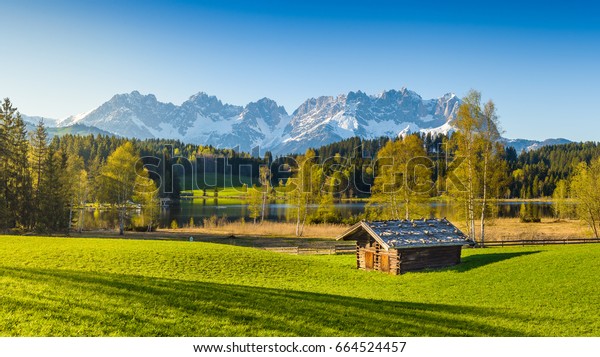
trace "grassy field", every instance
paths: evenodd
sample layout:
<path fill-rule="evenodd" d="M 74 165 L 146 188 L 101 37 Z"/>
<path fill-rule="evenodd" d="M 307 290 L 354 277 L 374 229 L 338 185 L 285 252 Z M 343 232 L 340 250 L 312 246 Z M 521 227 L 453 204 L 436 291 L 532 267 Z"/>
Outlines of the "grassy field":
<path fill-rule="evenodd" d="M 578 220 L 557 220 L 550 218 L 544 218 L 538 223 L 521 223 L 518 218 L 503 218 L 501 219 L 496 219 L 486 226 L 486 241 L 529 240 L 556 240 L 582 238 L 593 238 L 593 232 L 585 222 Z M 477 232 L 479 232 L 479 226 L 477 226 Z"/>
<path fill-rule="evenodd" d="M 24 237 L 0 236 L 0 336 L 271 336 L 298 335 L 308 336 L 369 335 L 436 336 L 458 335 L 479 336 L 600 336 L 600 326 L 598 277 L 600 273 L 600 245 L 555 246 L 463 250 L 462 265 L 444 270 L 390 276 L 375 272 L 356 271 L 354 255 L 324 256 L 291 256 L 253 249 L 208 243 L 103 239 Z"/>

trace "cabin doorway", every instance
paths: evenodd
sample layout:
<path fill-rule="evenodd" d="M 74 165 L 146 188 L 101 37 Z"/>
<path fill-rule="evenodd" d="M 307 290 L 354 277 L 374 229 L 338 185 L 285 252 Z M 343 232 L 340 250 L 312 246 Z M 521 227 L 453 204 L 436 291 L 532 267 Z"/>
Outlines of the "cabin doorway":
<path fill-rule="evenodd" d="M 365 251 L 365 269 L 370 270 L 374 269 L 373 268 L 374 262 L 374 256 L 373 252 L 367 251 Z"/>
<path fill-rule="evenodd" d="M 389 272 L 389 255 L 383 254 L 380 257 L 380 270 L 384 272 Z"/>

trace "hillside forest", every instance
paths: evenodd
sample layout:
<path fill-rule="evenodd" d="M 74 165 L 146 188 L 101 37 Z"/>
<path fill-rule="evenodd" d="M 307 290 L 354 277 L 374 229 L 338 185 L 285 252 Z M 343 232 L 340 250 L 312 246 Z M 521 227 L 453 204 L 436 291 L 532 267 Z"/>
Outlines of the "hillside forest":
<path fill-rule="evenodd" d="M 102 135 L 67 135 L 50 137 L 42 121 L 28 133 L 23 119 L 8 98 L 3 100 L 0 115 L 0 231 L 66 231 L 72 228 L 73 209 L 94 205 L 114 209 L 120 212 L 120 231 L 142 226 L 152 230 L 156 224 L 155 216 L 161 199 L 175 204 L 182 196 L 198 194 L 215 198 L 224 189 L 235 189 L 250 207 L 255 223 L 260 216 L 260 206 L 275 200 L 282 200 L 296 207 L 293 219 L 297 222 L 299 236 L 304 223 L 347 222 L 360 219 L 407 219 L 420 217 L 419 207 L 432 200 L 452 200 L 459 204 L 470 235 L 475 238 L 475 220 L 483 222 L 493 214 L 493 201 L 504 199 L 551 199 L 559 203 L 569 199 L 577 201 L 577 213 L 556 203 L 556 216 L 576 215 L 588 222 L 598 237 L 600 177 L 600 147 L 597 142 L 574 143 L 548 146 L 521 152 L 502 144 L 494 102 L 481 103 L 479 92 L 474 91 L 464 98 L 455 123 L 457 130 L 451 135 L 412 134 L 396 138 L 363 139 L 355 137 L 296 154 L 274 157 L 269 151 L 259 157 L 244 152 L 161 139 L 141 140 Z M 339 217 L 331 207 L 336 200 L 367 200 L 367 208 L 363 217 Z M 142 221 L 133 223 L 126 212 L 132 208 L 143 210 Z"/>

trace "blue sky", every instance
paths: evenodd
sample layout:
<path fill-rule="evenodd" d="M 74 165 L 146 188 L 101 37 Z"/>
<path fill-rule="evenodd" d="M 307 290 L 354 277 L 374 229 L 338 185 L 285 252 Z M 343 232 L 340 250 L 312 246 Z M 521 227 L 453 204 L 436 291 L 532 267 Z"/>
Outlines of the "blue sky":
<path fill-rule="evenodd" d="M 600 115 L 596 104 L 600 98 L 600 7 L 591 1 L 554 2 L 550 1 L 511 2 L 459 1 L 331 1 L 327 2 L 245 1 L 3 1 L 0 5 L 3 15 L 0 96 L 9 97 L 24 114 L 60 118 L 94 108 L 118 93 L 137 91 L 156 94 L 159 100 L 179 104 L 200 90 L 215 95 L 225 102 L 241 105 L 265 97 L 272 98 L 291 112 L 307 98 L 359 90 L 373 94 L 389 89 L 410 88 L 426 98 L 434 98 L 451 91 L 462 97 L 472 88 L 482 91 L 484 98 L 495 100 L 505 136 L 537 139 L 564 137 L 574 140 L 600 140 Z"/>

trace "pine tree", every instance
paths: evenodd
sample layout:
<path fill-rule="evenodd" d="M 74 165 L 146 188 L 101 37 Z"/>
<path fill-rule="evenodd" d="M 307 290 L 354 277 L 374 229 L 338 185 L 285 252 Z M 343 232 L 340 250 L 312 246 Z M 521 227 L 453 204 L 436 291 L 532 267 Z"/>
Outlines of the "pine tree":
<path fill-rule="evenodd" d="M 31 173 L 29 168 L 28 153 L 29 149 L 25 124 L 17 110 L 7 97 L 0 108 L 0 133 L 2 133 L 2 157 L 0 179 L 0 196 L 3 207 L 0 211 L 0 226 L 8 228 L 22 227 L 27 229 L 32 226 L 31 203 Z"/>
<path fill-rule="evenodd" d="M 31 134 L 30 143 L 31 141 L 29 158 L 31 163 L 32 181 L 32 195 L 33 219 L 36 223 L 41 211 L 41 191 L 40 193 L 42 179 L 45 172 L 45 165 L 48 159 L 48 138 L 47 131 L 42 120 L 37 125 L 35 131 Z"/>
<path fill-rule="evenodd" d="M 0 110 L 0 229 L 7 228 L 9 220 L 8 201 L 7 193 L 8 189 L 8 174 L 7 170 L 9 150 L 8 142 L 7 123 L 12 118 L 7 118 L 7 114 L 5 114 L 4 110 Z"/>
<path fill-rule="evenodd" d="M 90 202 L 99 202 L 99 192 L 101 188 L 102 184 L 101 170 L 104 165 L 104 163 L 100 157 L 101 156 L 95 156 L 88 162 L 88 178 L 89 186 L 87 200 Z"/>
<path fill-rule="evenodd" d="M 42 231 L 61 231 L 69 228 L 68 216 L 69 217 L 67 184 L 66 175 L 66 163 L 62 154 L 55 151 L 54 146 L 49 146 L 44 164 L 44 173 L 41 178 L 39 190 L 40 194 L 39 206 L 39 210 L 36 223 L 36 229 Z"/>

